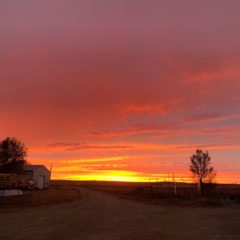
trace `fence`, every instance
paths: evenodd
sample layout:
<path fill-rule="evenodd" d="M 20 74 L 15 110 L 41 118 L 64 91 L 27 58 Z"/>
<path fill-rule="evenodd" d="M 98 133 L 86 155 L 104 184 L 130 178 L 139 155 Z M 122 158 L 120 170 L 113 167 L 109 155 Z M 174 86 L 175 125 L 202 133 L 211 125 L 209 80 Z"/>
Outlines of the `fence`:
<path fill-rule="evenodd" d="M 184 198 L 191 199 L 200 197 L 221 198 L 227 197 L 232 198 L 240 198 L 240 185 L 234 185 L 212 184 L 203 184 L 200 195 L 198 184 L 177 182 L 158 182 L 136 183 L 121 183 L 117 182 L 105 183 L 99 183 L 95 182 L 87 183 L 88 182 L 80 184 L 83 186 L 88 187 L 92 189 L 115 193 L 120 194 L 128 194 L 138 196 L 158 198 Z"/>
<path fill-rule="evenodd" d="M 30 201 L 32 196 L 32 190 L 30 189 L 23 189 L 22 185 L 21 183 L 11 179 L 5 180 L 7 179 L 1 179 L 0 184 L 0 205 L 7 204 L 9 204 L 21 202 Z"/>

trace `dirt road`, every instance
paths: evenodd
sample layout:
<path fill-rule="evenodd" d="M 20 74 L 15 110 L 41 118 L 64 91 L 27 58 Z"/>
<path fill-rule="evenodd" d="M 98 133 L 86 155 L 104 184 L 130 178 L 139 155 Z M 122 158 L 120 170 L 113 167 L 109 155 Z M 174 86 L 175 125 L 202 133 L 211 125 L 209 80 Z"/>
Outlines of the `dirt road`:
<path fill-rule="evenodd" d="M 35 207 L 14 211 L 0 210 L 0 240 L 39 240 L 56 240 L 101 240 L 150 240 L 154 239 L 159 240 L 198 240 L 202 239 L 209 240 L 219 239 L 228 240 L 240 240 L 240 208 L 193 208 L 187 207 L 182 209 L 178 207 L 153 205 L 139 202 L 122 199 L 106 194 L 83 189 L 83 199 L 75 202 L 61 204 L 50 206 Z"/>

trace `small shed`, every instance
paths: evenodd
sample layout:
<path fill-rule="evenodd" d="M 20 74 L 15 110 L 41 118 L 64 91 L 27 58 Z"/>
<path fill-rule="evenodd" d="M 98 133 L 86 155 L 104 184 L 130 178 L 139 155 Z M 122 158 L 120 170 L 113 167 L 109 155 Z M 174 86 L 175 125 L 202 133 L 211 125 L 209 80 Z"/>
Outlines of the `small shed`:
<path fill-rule="evenodd" d="M 51 171 L 47 169 L 44 165 L 25 165 L 23 169 L 22 174 L 23 175 L 29 179 L 33 179 L 36 184 L 36 187 L 39 189 L 43 189 L 49 187 L 51 174 Z"/>

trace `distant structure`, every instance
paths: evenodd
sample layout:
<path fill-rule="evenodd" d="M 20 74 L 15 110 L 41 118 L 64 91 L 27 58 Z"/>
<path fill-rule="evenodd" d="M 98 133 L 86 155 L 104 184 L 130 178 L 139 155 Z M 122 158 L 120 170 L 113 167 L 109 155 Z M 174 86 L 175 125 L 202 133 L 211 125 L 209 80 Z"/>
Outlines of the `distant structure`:
<path fill-rule="evenodd" d="M 47 169 L 44 165 L 25 165 L 24 167 L 21 175 L 22 175 L 34 181 L 36 185 L 35 184 L 36 188 L 41 189 L 48 188 L 50 184 L 51 171 Z"/>

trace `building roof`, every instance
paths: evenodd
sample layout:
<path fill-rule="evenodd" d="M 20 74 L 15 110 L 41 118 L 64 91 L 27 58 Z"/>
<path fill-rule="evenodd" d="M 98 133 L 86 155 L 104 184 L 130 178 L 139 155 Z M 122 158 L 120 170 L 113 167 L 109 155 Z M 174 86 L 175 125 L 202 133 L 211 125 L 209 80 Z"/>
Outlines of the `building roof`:
<path fill-rule="evenodd" d="M 48 172 L 49 170 L 43 165 L 25 165 L 23 168 L 23 170 L 27 171 L 31 171 L 41 168 L 45 168 Z"/>

